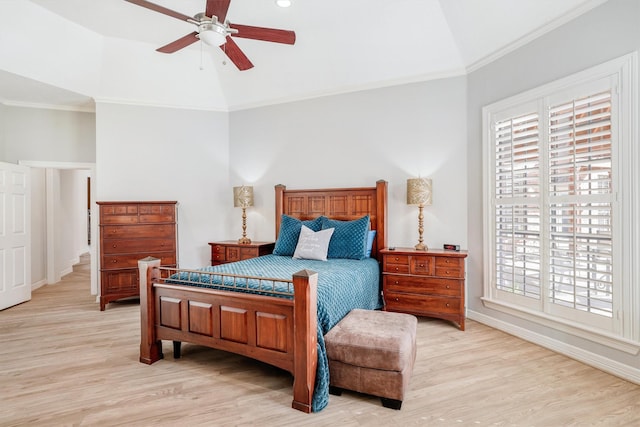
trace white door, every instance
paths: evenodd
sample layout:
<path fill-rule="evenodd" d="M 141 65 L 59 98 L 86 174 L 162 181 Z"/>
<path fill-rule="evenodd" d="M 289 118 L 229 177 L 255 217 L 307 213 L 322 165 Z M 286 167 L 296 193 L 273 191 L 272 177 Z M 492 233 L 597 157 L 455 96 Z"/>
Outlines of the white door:
<path fill-rule="evenodd" d="M 28 167 L 7 163 L 0 162 L 0 310 L 31 299 L 31 272 L 30 257 L 31 253 L 30 236 L 30 171 Z"/>

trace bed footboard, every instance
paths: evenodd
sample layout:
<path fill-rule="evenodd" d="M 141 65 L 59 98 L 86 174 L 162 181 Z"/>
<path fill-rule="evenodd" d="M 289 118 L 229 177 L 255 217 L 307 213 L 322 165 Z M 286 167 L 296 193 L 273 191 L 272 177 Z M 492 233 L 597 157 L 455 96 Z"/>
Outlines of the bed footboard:
<path fill-rule="evenodd" d="M 161 276 L 160 260 L 148 258 L 139 261 L 141 326 L 140 362 L 151 364 L 162 358 L 162 340 L 188 342 L 247 356 L 281 368 L 291 373 L 294 378 L 292 407 L 307 413 L 311 410 L 317 363 L 317 273 L 304 270 L 293 275 L 293 299 L 281 298 L 165 283 Z"/>

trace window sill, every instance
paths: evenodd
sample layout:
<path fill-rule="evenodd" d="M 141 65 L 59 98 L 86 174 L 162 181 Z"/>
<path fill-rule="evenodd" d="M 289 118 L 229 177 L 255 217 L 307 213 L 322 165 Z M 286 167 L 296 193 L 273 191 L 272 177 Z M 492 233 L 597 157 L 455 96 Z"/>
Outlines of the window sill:
<path fill-rule="evenodd" d="M 572 323 L 563 319 L 552 317 L 543 313 L 530 310 L 511 304 L 500 301 L 487 298 L 482 298 L 483 305 L 488 308 L 514 316 L 558 331 L 589 340 L 595 343 L 633 355 L 637 355 L 640 351 L 640 342 L 613 335 L 605 331 L 587 328 L 582 325 Z"/>

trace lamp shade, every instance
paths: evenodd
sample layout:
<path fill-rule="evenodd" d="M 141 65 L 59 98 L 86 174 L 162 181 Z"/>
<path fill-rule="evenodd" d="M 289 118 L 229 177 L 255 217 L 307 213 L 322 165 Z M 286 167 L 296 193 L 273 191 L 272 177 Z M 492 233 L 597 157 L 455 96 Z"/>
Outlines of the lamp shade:
<path fill-rule="evenodd" d="M 413 178 L 407 180 L 407 205 L 432 205 L 432 180 L 425 178 Z"/>
<path fill-rule="evenodd" d="M 239 186 L 237 187 L 233 187 L 234 199 L 234 207 L 240 207 L 244 208 L 248 207 L 253 206 L 254 202 L 253 191 L 253 186 Z"/>

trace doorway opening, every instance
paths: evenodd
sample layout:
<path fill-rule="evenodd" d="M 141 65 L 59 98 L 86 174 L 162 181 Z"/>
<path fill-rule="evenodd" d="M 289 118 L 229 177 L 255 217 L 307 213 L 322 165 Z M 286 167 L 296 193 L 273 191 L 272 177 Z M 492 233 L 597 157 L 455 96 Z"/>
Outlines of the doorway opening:
<path fill-rule="evenodd" d="M 71 272 L 77 263 L 88 260 L 90 271 L 90 291 L 92 295 L 98 295 L 96 246 L 91 237 L 96 235 L 97 224 L 90 219 L 95 218 L 96 206 L 92 198 L 95 192 L 95 163 L 20 161 L 21 165 L 30 166 L 32 175 L 32 276 L 33 288 L 58 282 L 62 276 Z"/>

